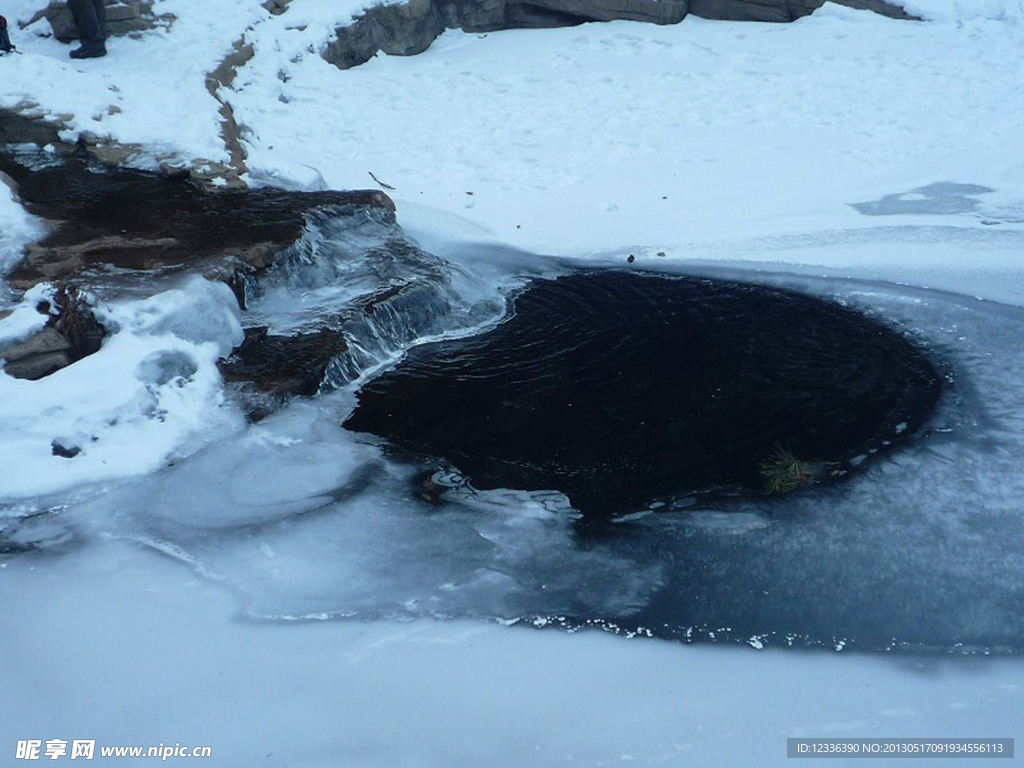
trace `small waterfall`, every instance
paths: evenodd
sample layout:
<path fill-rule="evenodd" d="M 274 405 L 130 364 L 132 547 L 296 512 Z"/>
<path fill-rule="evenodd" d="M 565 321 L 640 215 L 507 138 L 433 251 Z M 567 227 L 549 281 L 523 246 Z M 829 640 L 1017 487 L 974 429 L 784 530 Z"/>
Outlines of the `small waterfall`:
<path fill-rule="evenodd" d="M 264 275 L 249 278 L 244 288 L 248 307 L 247 326 L 267 326 L 272 334 L 306 333 L 326 327 L 342 333 L 349 348 L 329 365 L 323 384 L 324 389 L 340 388 L 399 356 L 412 345 L 423 341 L 473 332 L 502 317 L 505 302 L 500 289 L 419 248 L 384 211 L 366 207 L 328 206 L 309 212 L 303 236 L 280 256 Z"/>

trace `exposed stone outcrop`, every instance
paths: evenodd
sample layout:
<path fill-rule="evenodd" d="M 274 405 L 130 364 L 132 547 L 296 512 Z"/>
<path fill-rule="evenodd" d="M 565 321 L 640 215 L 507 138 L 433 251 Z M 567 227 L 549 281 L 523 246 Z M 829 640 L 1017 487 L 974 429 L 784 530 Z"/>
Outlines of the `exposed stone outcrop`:
<path fill-rule="evenodd" d="M 12 377 L 34 380 L 50 374 L 71 363 L 70 342 L 54 329 L 47 327 L 24 342 L 0 349 L 0 359 L 3 363 L 3 371 Z"/>
<path fill-rule="evenodd" d="M 622 19 L 649 22 L 659 24 L 671 24 L 679 22 L 687 13 L 687 2 L 680 0 L 671 1 L 659 0 L 530 0 L 530 3 L 508 3 L 506 7 L 518 5 L 559 13 L 578 19 L 592 21 L 605 21 Z"/>
<path fill-rule="evenodd" d="M 105 0 L 106 10 L 106 32 L 108 36 L 124 35 L 143 31 L 156 27 L 164 20 L 153 13 L 152 0 Z M 41 11 L 32 21 L 45 17 L 49 22 L 55 38 L 62 42 L 70 42 L 78 38 L 78 32 L 66 0 L 51 0 L 49 6 Z"/>
<path fill-rule="evenodd" d="M 290 1 L 291 0 L 267 0 L 263 3 L 263 7 L 275 15 L 279 15 L 285 12 Z"/>
<path fill-rule="evenodd" d="M 348 25 L 338 28 L 336 39 L 329 44 L 323 54 L 325 59 L 343 69 L 364 63 L 380 51 L 392 55 L 415 55 L 425 50 L 446 29 L 459 28 L 468 32 L 483 32 L 514 28 L 541 28 L 567 26 L 593 21 L 631 20 L 662 24 L 678 24 L 689 12 L 710 19 L 788 22 L 809 14 L 823 5 L 826 0 L 527 0 L 409 0 L 405 3 L 380 5 L 370 8 Z M 896 2 L 884 0 L 833 0 L 848 7 L 873 11 L 893 18 L 912 19 Z M 268 0 L 274 13 L 286 10 L 287 0 Z"/>
<path fill-rule="evenodd" d="M 379 51 L 394 55 L 415 55 L 425 50 L 446 28 L 458 28 L 471 32 L 483 32 L 511 28 L 568 26 L 585 22 L 624 19 L 667 24 L 679 22 L 687 13 L 687 0 L 532 0 L 528 2 L 510 2 L 506 0 L 410 0 L 406 3 L 375 6 L 367 10 L 352 23 L 337 30 L 337 38 L 328 45 L 323 55 L 327 60 L 343 69 L 363 64 Z"/>
<path fill-rule="evenodd" d="M 5 373 L 16 378 L 35 380 L 49 375 L 86 356 L 99 350 L 106 331 L 96 318 L 85 295 L 73 286 L 61 285 L 54 295 L 54 306 L 44 302 L 38 309 L 41 314 L 49 316 L 44 328 L 22 342 L 0 347 L 0 362 Z"/>
<path fill-rule="evenodd" d="M 88 131 L 82 131 L 74 142 L 60 139 L 61 132 L 68 130 L 75 115 L 45 113 L 37 104 L 25 101 L 11 108 L 0 107 L 0 148 L 8 144 L 22 145 L 29 144 L 41 147 L 51 146 L 58 156 L 84 155 L 109 168 L 123 167 L 138 155 L 146 151 L 142 145 L 123 142 Z M 231 162 L 227 164 L 199 157 L 186 161 L 171 153 L 158 153 L 155 157 L 162 173 L 176 177 L 185 177 L 210 189 L 239 189 L 245 187 L 238 177 L 244 169 L 244 156 L 237 141 L 237 127 L 228 108 L 223 131 Z M 108 114 L 115 114 L 118 108 L 111 105 Z"/>
<path fill-rule="evenodd" d="M 232 383 L 247 413 L 256 421 L 294 397 L 315 395 L 323 385 L 332 386 L 357 362 L 348 358 L 347 333 L 387 331 L 391 319 L 406 312 L 401 305 L 408 300 L 430 315 L 431 307 L 446 308 L 446 299 L 431 282 L 433 263 L 399 235 L 393 201 L 377 190 L 346 192 L 294 192 L 272 189 L 211 193 L 185 180 L 124 169 L 100 172 L 77 155 L 32 168 L 0 153 L 0 183 L 11 186 L 29 211 L 45 220 L 51 233 L 27 249 L 27 256 L 5 279 L 14 288 L 28 288 L 44 280 L 57 287 L 40 293 L 37 333 L 11 338 L 0 345 L 0 365 L 8 375 L 31 379 L 44 377 L 99 349 L 105 333 L 92 308 L 93 297 L 111 288 L 119 292 L 134 284 L 147 291 L 176 274 L 197 273 L 229 284 L 244 311 L 249 290 L 261 291 L 265 280 L 273 282 L 303 260 L 302 242 L 311 220 L 347 220 L 352 227 L 367 226 L 382 242 L 360 256 L 377 268 L 403 276 L 401 284 L 382 278 L 382 288 L 349 309 L 309 329 L 287 336 L 271 334 L 266 327 L 247 329 L 244 342 L 222 365 L 225 378 Z M 408 275 L 395 262 L 420 264 L 422 255 L 427 260 L 415 277 Z M 54 445 L 55 455 L 71 457 L 74 446 Z M 88 285 L 90 294 L 75 288 Z"/>
<path fill-rule="evenodd" d="M 823 5 L 826 0 L 689 0 L 690 12 L 706 19 L 776 22 L 790 22 L 810 14 Z M 869 10 L 891 18 L 904 19 L 916 19 L 896 3 L 883 0 L 831 0 L 837 4 L 860 10 Z"/>
<path fill-rule="evenodd" d="M 153 174 L 121 169 L 104 174 L 89 173 L 80 158 L 67 157 L 61 165 L 31 171 L 15 160 L 0 155 L 0 172 L 5 172 L 18 186 L 19 194 L 27 210 L 51 223 L 51 233 L 28 248 L 25 259 L 6 277 L 10 286 L 25 289 L 40 282 L 61 280 L 91 268 L 133 270 L 170 270 L 190 268 L 239 286 L 236 273 L 264 269 L 281 249 L 294 243 L 303 230 L 307 211 L 325 205 L 379 208 L 392 218 L 395 204 L 381 191 L 291 193 L 272 189 L 210 193 L 184 179 L 172 180 Z"/>

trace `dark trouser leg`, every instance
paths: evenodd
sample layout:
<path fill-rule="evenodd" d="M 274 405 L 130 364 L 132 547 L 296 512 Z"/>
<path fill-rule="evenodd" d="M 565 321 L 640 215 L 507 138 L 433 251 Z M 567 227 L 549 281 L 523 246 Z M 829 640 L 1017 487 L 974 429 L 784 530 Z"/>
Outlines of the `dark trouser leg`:
<path fill-rule="evenodd" d="M 67 0 L 79 33 L 79 37 L 82 47 L 86 49 L 99 49 L 104 47 L 105 35 L 104 27 L 105 23 L 105 5 L 104 0 Z"/>
<path fill-rule="evenodd" d="M 105 0 L 93 0 L 96 11 L 96 15 L 98 24 L 100 42 L 104 44 L 106 37 L 105 30 L 106 4 Z"/>

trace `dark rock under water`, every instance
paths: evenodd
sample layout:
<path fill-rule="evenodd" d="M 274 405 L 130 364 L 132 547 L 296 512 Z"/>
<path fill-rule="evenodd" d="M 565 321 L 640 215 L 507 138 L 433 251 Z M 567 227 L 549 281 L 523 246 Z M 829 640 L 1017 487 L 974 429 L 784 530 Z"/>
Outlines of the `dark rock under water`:
<path fill-rule="evenodd" d="M 221 362 L 220 369 L 226 381 L 251 383 L 255 389 L 283 399 L 293 396 L 312 396 L 318 393 L 329 364 L 348 349 L 342 333 L 328 328 L 322 328 L 314 333 L 301 333 L 289 336 L 269 334 L 266 327 L 246 328 L 244 342 L 235 349 L 229 358 Z"/>
<path fill-rule="evenodd" d="M 588 272 L 534 282 L 517 297 L 506 321 L 478 337 L 424 345 L 411 350 L 399 366 L 365 385 L 346 427 L 385 436 L 402 448 L 450 461 L 478 487 L 562 490 L 585 515 L 599 518 L 640 508 L 656 500 L 715 490 L 765 492 L 765 468 L 781 450 L 799 458 L 820 479 L 843 475 L 869 452 L 882 453 L 920 428 L 938 400 L 942 381 L 924 354 L 898 333 L 848 308 L 799 294 L 759 286 L 703 279 L 620 272 Z"/>
<path fill-rule="evenodd" d="M 393 219 L 395 205 L 379 191 L 350 191 L 294 192 L 272 189 L 210 193 L 183 179 L 177 180 L 156 174 L 124 169 L 101 171 L 80 158 L 65 158 L 60 162 L 40 168 L 26 167 L 15 155 L 0 153 L 0 170 L 15 182 L 20 198 L 30 212 L 47 220 L 52 229 L 41 241 L 29 247 L 24 260 L 5 278 L 15 288 L 26 288 L 46 280 L 61 280 L 90 269 L 164 270 L 190 268 L 229 280 L 235 271 L 266 268 L 281 250 L 291 245 L 303 233 L 307 212 L 319 207 L 370 208 L 386 213 Z"/>

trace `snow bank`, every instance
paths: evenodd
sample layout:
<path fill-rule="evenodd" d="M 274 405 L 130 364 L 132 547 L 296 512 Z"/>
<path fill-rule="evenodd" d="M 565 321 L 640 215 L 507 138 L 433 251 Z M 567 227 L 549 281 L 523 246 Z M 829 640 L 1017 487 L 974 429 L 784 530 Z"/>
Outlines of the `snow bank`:
<path fill-rule="evenodd" d="M 45 301 L 50 301 L 54 292 L 53 286 L 46 284 L 40 284 L 25 292 L 20 302 L 12 309 L 10 314 L 0 320 L 0 347 L 21 342 L 44 327 L 49 318 L 48 314 L 40 313 L 36 308 L 39 303 Z"/>
<path fill-rule="evenodd" d="M 294 0 L 289 4 L 287 13 L 271 18 L 248 32 L 245 40 L 254 47 L 255 55 L 240 71 L 230 90 L 222 88 L 218 95 L 234 108 L 236 104 L 260 104 L 257 113 L 247 112 L 242 122 L 254 128 L 242 138 L 250 171 L 248 181 L 254 185 L 269 184 L 286 188 L 317 189 L 328 186 L 319 170 L 324 158 L 318 153 L 275 152 L 273 136 L 264 137 L 264 111 L 271 117 L 266 123 L 271 129 L 283 122 L 291 123 L 294 129 L 305 132 L 309 129 L 306 119 L 295 119 L 300 114 L 318 121 L 324 118 L 319 110 L 336 99 L 331 81 L 343 77 L 339 71 L 320 57 L 320 53 L 334 36 L 338 27 L 351 23 L 354 17 L 372 3 L 367 0 L 347 0 L 325 4 L 316 0 Z M 321 73 L 320 77 L 312 87 L 308 84 L 297 91 L 286 87 L 296 67 Z M 373 186 L 368 175 L 345 188 L 364 188 Z"/>
<path fill-rule="evenodd" d="M 43 228 L 41 223 L 21 206 L 13 189 L 0 179 L 0 278 L 22 258 L 23 250 L 27 244 L 42 236 Z"/>
<path fill-rule="evenodd" d="M 364 0 L 333 4 L 295 0 L 284 14 L 273 17 L 255 0 L 212 0 L 199 6 L 179 0 L 160 0 L 155 10 L 179 16 L 169 31 L 112 40 L 110 57 L 82 63 L 65 60 L 67 47 L 38 37 L 46 22 L 17 33 L 24 55 L 5 59 L 0 105 L 31 101 L 49 115 L 69 115 L 69 139 L 82 130 L 146 145 L 143 166 L 162 154 L 225 161 L 218 102 L 206 91 L 206 77 L 243 36 L 256 53 L 218 97 L 230 104 L 241 126 L 251 183 L 300 188 L 362 188 L 383 180 L 403 211 L 422 206 L 439 217 L 460 217 L 484 239 L 538 252 L 578 256 L 649 248 L 673 258 L 691 258 L 701 245 L 727 260 L 736 240 L 818 232 L 824 235 L 888 226 L 1021 229 L 1024 218 L 1024 164 L 1005 153 L 1017 141 L 1024 72 L 1020 0 L 907 0 L 908 9 L 948 23 L 911 24 L 828 4 L 811 16 L 789 25 L 738 24 L 690 18 L 667 28 L 621 21 L 550 30 L 519 30 L 479 35 L 448 31 L 420 57 L 381 56 L 343 73 L 319 56 L 336 29 L 366 7 Z M 969 210 L 871 218 L 850 206 L 948 181 L 989 187 Z M 1008 249 L 988 252 L 980 269 L 1016 269 Z M 19 0 L 9 15 L 26 19 L 39 3 Z M 869 266 L 870 249 L 843 267 Z M 779 260 L 766 249 L 756 259 Z"/>
<path fill-rule="evenodd" d="M 1007 22 L 1018 24 L 1024 20 L 1024 2 L 1020 0 L 900 0 L 899 4 L 912 14 L 928 20 L 957 23 L 976 20 L 989 20 Z"/>
<path fill-rule="evenodd" d="M 188 452 L 215 435 L 236 428 L 241 416 L 224 404 L 216 359 L 242 340 L 235 300 L 227 286 L 195 278 L 188 283 L 145 300 L 117 302 L 97 310 L 102 323 L 114 333 L 97 353 L 38 381 L 17 380 L 0 372 L 0 502 L 57 492 L 84 483 L 96 483 L 155 471 L 175 452 Z M 80 452 L 70 459 L 54 455 L 54 445 Z"/>

